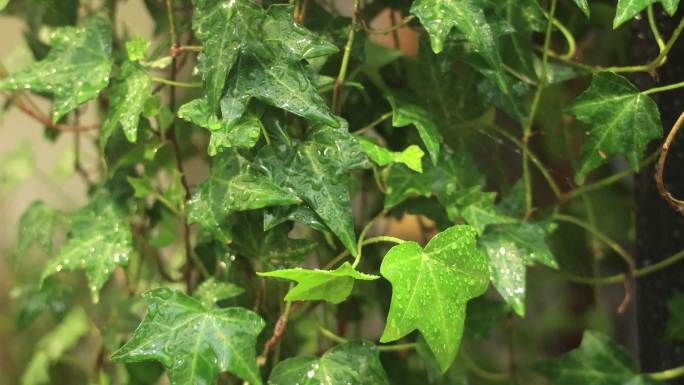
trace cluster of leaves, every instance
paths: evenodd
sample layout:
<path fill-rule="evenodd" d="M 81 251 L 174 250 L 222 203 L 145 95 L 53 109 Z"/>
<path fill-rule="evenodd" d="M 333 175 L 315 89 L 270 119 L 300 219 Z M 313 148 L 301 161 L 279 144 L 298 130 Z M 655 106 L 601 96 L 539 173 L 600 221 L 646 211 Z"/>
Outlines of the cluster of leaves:
<path fill-rule="evenodd" d="M 88 178 L 89 202 L 76 211 L 64 212 L 35 201 L 22 216 L 12 266 L 23 284 L 14 291 L 21 305 L 18 327 L 25 328 L 44 312 L 53 313 L 58 323 L 38 343 L 21 381 L 26 385 L 50 383 L 50 369 L 94 329 L 100 353 L 90 375 L 100 383 L 157 384 L 163 366 L 171 385 L 227 383 L 312 384 L 467 383 L 477 376 L 515 382 L 527 373 L 491 374 L 478 367 L 465 352 L 513 319 L 544 310 L 526 305 L 528 266 L 541 264 L 555 281 L 564 279 L 549 270 L 567 267 L 550 246 L 560 221 L 573 222 L 590 231 L 588 244 L 597 255 L 623 256 L 622 248 L 595 244 L 608 238 L 596 226 L 590 200 L 569 182 L 561 186 L 530 147 L 532 129 L 548 132 L 547 155 L 570 163 L 577 186 L 611 173 L 603 166 L 619 155 L 636 172 L 645 159 L 647 143 L 663 135 L 658 107 L 649 94 L 681 86 L 671 85 L 642 91 L 621 75 L 622 67 L 600 68 L 573 61 L 575 40 L 560 20 L 559 6 L 581 27 L 592 14 L 587 0 L 575 0 L 577 8 L 551 0 L 461 0 L 353 1 L 351 17 L 342 16 L 325 1 L 185 0 L 143 1 L 155 23 L 155 44 L 114 29 L 117 2 L 0 0 L 0 10 L 24 19 L 28 27 L 47 26 L 48 38 L 29 31 L 25 37 L 37 61 L 0 78 L 0 87 L 22 110 L 33 108 L 23 101 L 31 91 L 53 102 L 45 133 L 78 136 L 88 127 L 79 125 L 79 108 L 89 101 L 104 116 L 93 137 L 99 156 L 97 181 Z M 651 384 L 663 377 L 640 374 L 625 351 L 604 333 L 586 330 L 579 349 L 529 367 L 533 377 L 542 374 L 557 384 Z M 26 149 L 4 156 L 0 184 L 17 184 L 32 167 Z M 419 217 L 424 240 L 403 240 L 379 230 L 392 217 Z M 620 0 L 614 10 L 614 29 L 654 4 L 652 0 Z M 418 44 L 416 53 L 379 44 L 376 37 L 400 29 Z M 373 30 L 367 23 L 387 8 L 406 17 L 388 31 Z M 668 337 L 682 339 L 683 300 L 674 298 Z M 649 72 L 660 66 L 681 31 L 680 27 L 655 60 L 634 70 Z M 558 213 L 566 197 L 580 197 L 584 205 L 569 207 L 591 223 Z M 72 288 L 81 278 L 65 272 L 85 271 L 90 302 Z M 529 164 L 535 164 L 553 194 L 534 185 Z M 557 54 L 556 27 L 564 34 L 570 54 Z M 36 275 L 29 259 L 38 251 L 47 258 Z M 670 16 L 677 12 L 678 0 L 659 0 Z M 523 176 L 517 181 L 509 180 L 521 167 Z M 548 120 L 566 114 L 568 123 Z M 500 150 L 517 146 L 502 157 Z"/>

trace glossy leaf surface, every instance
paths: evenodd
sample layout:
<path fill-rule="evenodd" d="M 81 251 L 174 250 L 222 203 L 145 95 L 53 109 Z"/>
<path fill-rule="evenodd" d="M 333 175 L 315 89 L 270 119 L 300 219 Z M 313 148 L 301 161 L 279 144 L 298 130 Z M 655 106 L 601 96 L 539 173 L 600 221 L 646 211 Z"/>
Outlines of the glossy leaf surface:
<path fill-rule="evenodd" d="M 61 271 L 84 270 L 89 283 L 92 298 L 95 303 L 99 300 L 99 291 L 104 285 L 116 267 L 127 265 L 129 257 L 132 252 L 132 238 L 129 224 L 124 212 L 117 206 L 112 197 L 104 193 L 99 193 L 90 203 L 73 214 L 71 218 L 68 238 L 55 257 L 49 260 L 44 269 L 41 280 L 45 280 L 49 276 Z"/>
<path fill-rule="evenodd" d="M 125 62 L 115 78 L 110 95 L 110 108 L 107 119 L 102 127 L 102 132 L 100 135 L 100 146 L 105 147 L 108 139 L 116 128 L 120 125 L 129 141 L 134 142 L 137 140 L 137 132 L 140 115 L 143 111 L 145 104 L 150 96 L 152 89 L 152 83 L 146 70 L 135 64 L 130 62 Z"/>
<path fill-rule="evenodd" d="M 277 365 L 273 371 L 268 381 L 269 385 L 289 385 L 293 384 L 308 385 L 320 384 L 329 385 L 345 384 L 350 385 L 389 385 L 388 380 L 380 362 L 377 347 L 368 341 L 352 341 L 337 346 L 329 350 L 319 358 L 310 356 L 303 356 L 287 359 Z"/>
<path fill-rule="evenodd" d="M 582 183 L 589 172 L 606 162 L 615 155 L 623 155 L 633 170 L 637 171 L 649 141 L 660 137 L 663 131 L 657 106 L 650 96 L 642 93 L 624 77 L 610 72 L 600 72 L 594 76 L 591 86 L 575 100 L 568 111 L 589 126 L 588 136 L 582 146 L 580 163 L 575 178 L 578 183 Z"/>
<path fill-rule="evenodd" d="M 52 48 L 47 56 L 41 61 L 28 65 L 20 71 L 0 81 L 0 90 L 12 90 L 29 89 L 34 91 L 50 93 L 54 96 L 52 118 L 55 122 L 84 102 L 96 98 L 101 90 L 108 85 L 112 62 L 111 54 L 112 48 L 111 26 L 108 21 L 99 17 L 93 17 L 82 28 L 70 27 L 65 27 L 55 30 L 50 37 L 50 44 Z"/>
<path fill-rule="evenodd" d="M 147 314 L 131 339 L 112 356 L 114 360 L 124 362 L 138 362 L 152 360 L 160 361 L 167 370 L 168 377 L 172 385 L 189 384 L 210 384 L 215 383 L 220 373 L 231 372 L 251 384 L 260 385 L 262 381 L 257 367 L 255 346 L 257 338 L 264 326 L 264 321 L 256 314 L 244 308 L 207 309 L 199 301 L 180 292 L 165 288 L 158 288 L 146 292 L 143 296 L 148 306 Z"/>
<path fill-rule="evenodd" d="M 336 304 L 342 302 L 350 295 L 354 285 L 354 280 L 374 280 L 381 277 L 362 273 L 354 269 L 348 262 L 344 262 L 341 266 L 334 270 L 320 270 L 318 269 L 312 270 L 300 268 L 257 273 L 261 276 L 278 278 L 290 280 L 297 282 L 297 285 L 290 290 L 285 297 L 285 301 L 303 301 L 324 300 Z"/>
<path fill-rule="evenodd" d="M 424 249 L 414 242 L 406 242 L 393 247 L 384 257 L 380 272 L 392 285 L 392 299 L 385 329 L 380 341 L 385 342 L 393 341 L 403 337 L 416 329 L 420 331 L 440 364 L 442 371 L 446 371 L 451 365 L 457 353 L 463 331 L 467 301 L 484 293 L 488 285 L 488 270 L 486 258 L 477 245 L 475 230 L 471 226 L 457 225 L 443 231 L 430 240 Z M 431 312 L 424 311 L 429 307 Z"/>

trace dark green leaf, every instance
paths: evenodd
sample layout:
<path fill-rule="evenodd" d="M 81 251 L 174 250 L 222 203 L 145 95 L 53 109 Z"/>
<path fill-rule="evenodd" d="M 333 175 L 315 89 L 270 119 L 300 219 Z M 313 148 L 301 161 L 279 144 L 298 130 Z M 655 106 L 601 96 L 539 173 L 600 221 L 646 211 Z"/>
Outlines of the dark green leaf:
<path fill-rule="evenodd" d="M 8 90 L 29 89 L 34 91 L 52 93 L 54 97 L 52 120 L 56 123 L 66 114 L 81 104 L 89 100 L 95 99 L 103 88 L 108 84 L 112 64 L 111 51 L 111 27 L 108 21 L 99 17 L 92 17 L 83 28 L 67 27 L 56 29 L 52 34 L 50 38 L 51 51 L 44 60 L 29 65 L 20 71 L 0 81 L 0 90 Z"/>
<path fill-rule="evenodd" d="M 289 280 L 296 281 L 297 285 L 288 292 L 285 298 L 286 301 L 307 301 L 322 300 L 337 304 L 345 300 L 351 293 L 355 280 L 374 280 L 381 277 L 362 273 L 353 268 L 348 262 L 344 262 L 341 266 L 334 270 L 321 270 L 317 269 L 313 270 L 299 268 L 257 273 L 259 276 L 280 278 Z"/>
<path fill-rule="evenodd" d="M 540 366 L 540 370 L 546 375 L 557 385 L 575 385 L 579 384 L 596 385 L 646 385 L 658 383 L 638 374 L 632 360 L 624 349 L 609 337 L 601 333 L 593 331 L 585 331 L 581 344 L 577 349 L 571 351 Z"/>
<path fill-rule="evenodd" d="M 669 315 L 668 319 L 667 328 L 665 334 L 668 339 L 676 341 L 684 341 L 684 295 L 680 294 L 676 294 L 668 300 L 667 306 Z"/>
<path fill-rule="evenodd" d="M 600 72 L 594 76 L 591 86 L 575 100 L 569 111 L 580 120 L 590 126 L 590 131 L 582 149 L 580 163 L 575 176 L 576 181 L 581 184 L 590 171 L 605 163 L 612 157 L 619 154 L 624 156 L 633 170 L 637 171 L 649 141 L 662 136 L 662 129 L 658 107 L 651 97 L 641 92 L 625 78 L 612 72 Z"/>
<path fill-rule="evenodd" d="M 76 212 L 71 218 L 71 224 L 67 240 L 55 257 L 49 260 L 43 272 L 41 280 L 57 272 L 84 269 L 89 283 L 93 302 L 99 302 L 99 292 L 117 266 L 127 266 L 129 255 L 132 251 L 132 239 L 127 218 L 114 201 L 112 196 L 105 193 L 98 193 L 89 204 Z"/>
<path fill-rule="evenodd" d="M 289 205 L 299 203 L 300 199 L 290 190 L 279 184 L 274 183 L 273 179 L 261 174 L 241 156 L 231 151 L 224 151 L 215 157 L 209 178 L 201 184 L 188 203 L 188 223 L 198 223 L 220 239 L 226 240 L 230 239 L 221 230 L 228 217 L 232 212 L 248 210 L 278 205 Z"/>
<path fill-rule="evenodd" d="M 12 291 L 12 297 L 16 295 L 21 302 L 19 314 L 17 320 L 17 329 L 22 330 L 31 324 L 33 320 L 42 314 L 49 311 L 57 320 L 62 319 L 64 315 L 68 310 L 75 296 L 75 291 L 73 287 L 57 279 L 47 279 L 41 287 L 37 285 L 29 285 L 20 287 Z"/>
<path fill-rule="evenodd" d="M 337 346 L 329 350 L 319 358 L 310 356 L 300 356 L 284 360 L 275 367 L 268 381 L 269 385 L 291 385 L 295 384 L 306 385 L 322 384 L 329 385 L 337 384 L 356 385 L 388 385 L 389 383 L 381 364 L 376 346 L 369 342 L 363 341 L 352 341 Z"/>
<path fill-rule="evenodd" d="M 486 257 L 477 245 L 476 232 L 472 227 L 464 225 L 456 225 L 438 234 L 430 240 L 425 249 L 415 242 L 405 242 L 390 249 L 383 260 L 380 272 L 392 285 L 392 299 L 385 329 L 380 341 L 387 342 L 399 339 L 417 329 L 421 332 L 438 361 L 443 372 L 449 368 L 457 353 L 464 327 L 466 304 L 469 300 L 484 293 L 488 285 L 488 270 Z M 426 307 L 432 310 L 426 312 Z"/>
<path fill-rule="evenodd" d="M 257 366 L 255 346 L 257 337 L 265 325 L 264 321 L 256 314 L 244 308 L 206 308 L 197 300 L 183 293 L 166 288 L 158 288 L 146 292 L 143 296 L 148 306 L 147 314 L 136 330 L 134 335 L 126 344 L 113 354 L 112 359 L 122 362 L 138 362 L 152 360 L 160 361 L 166 368 L 171 385 L 192 384 L 214 384 L 221 372 L 231 372 L 251 384 L 262 385 L 262 380 Z"/>
<path fill-rule="evenodd" d="M 407 103 L 399 98 L 389 96 L 388 100 L 392 106 L 393 110 L 392 123 L 393 127 L 403 127 L 412 124 L 415 126 L 424 144 L 427 149 L 433 164 L 437 164 L 440 151 L 440 145 L 442 138 L 430 114 L 424 109 L 414 104 Z"/>

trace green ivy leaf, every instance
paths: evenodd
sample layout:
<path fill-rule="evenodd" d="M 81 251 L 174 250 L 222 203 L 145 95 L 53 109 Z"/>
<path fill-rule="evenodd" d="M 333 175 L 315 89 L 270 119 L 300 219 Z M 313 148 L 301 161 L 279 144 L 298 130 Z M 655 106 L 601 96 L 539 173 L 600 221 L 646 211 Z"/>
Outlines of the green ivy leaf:
<path fill-rule="evenodd" d="M 658 383 L 638 374 L 632 360 L 624 349 L 608 336 L 595 331 L 585 331 L 581 344 L 578 348 L 548 362 L 540 365 L 540 371 L 553 380 L 554 384 L 561 385 L 593 384 L 618 385 L 654 385 Z"/>
<path fill-rule="evenodd" d="M 679 4 L 679 0 L 618 0 L 618 2 L 615 17 L 613 23 L 613 29 L 617 28 L 627 21 L 638 15 L 640 13 L 650 5 L 659 1 L 663 6 L 663 7 L 670 16 L 673 16 L 676 12 Z"/>
<path fill-rule="evenodd" d="M 330 231 L 330 229 L 324 224 L 322 219 L 311 209 L 305 205 L 296 205 L 298 206 L 280 207 L 275 207 L 264 210 L 264 230 L 269 230 L 280 224 L 289 221 L 298 222 L 320 231 Z"/>
<path fill-rule="evenodd" d="M 37 317 L 46 312 L 50 312 L 57 320 L 61 320 L 69 309 L 75 297 L 76 291 L 72 286 L 57 279 L 47 279 L 42 286 L 31 284 L 13 289 L 11 293 L 12 297 L 20 300 L 20 309 L 16 324 L 17 330 L 23 330 L 33 322 Z"/>
<path fill-rule="evenodd" d="M 192 196 L 188 203 L 188 223 L 199 223 L 202 227 L 223 241 L 231 239 L 225 235 L 222 228 L 228 216 L 233 212 L 255 209 L 277 205 L 289 205 L 299 203 L 300 199 L 291 191 L 274 182 L 271 178 L 261 174 L 245 159 L 233 151 L 224 151 L 214 158 L 209 176 Z"/>
<path fill-rule="evenodd" d="M 8 5 L 9 1 L 10 0 L 0 0 L 0 11 L 1 11 Z"/>
<path fill-rule="evenodd" d="M 518 315 L 523 317 L 525 313 L 526 271 L 528 266 L 536 262 L 543 264 L 557 270 L 558 265 L 545 240 L 549 232 L 543 225 L 529 222 L 497 227 L 480 238 L 480 242 L 484 247 L 489 257 L 490 278 L 499 293 Z"/>
<path fill-rule="evenodd" d="M 258 156 L 262 168 L 278 185 L 290 189 L 317 214 L 353 255 L 357 254 L 356 241 L 351 212 L 349 171 L 363 167 L 366 161 L 363 150 L 356 140 L 347 130 L 347 123 L 340 119 L 337 127 L 322 125 L 316 125 L 310 128 L 307 140 L 291 148 L 284 146 L 265 146 Z"/>
<path fill-rule="evenodd" d="M 113 132 L 120 124 L 128 140 L 136 143 L 138 126 L 140 115 L 144 111 L 145 104 L 151 95 L 152 89 L 152 83 L 146 70 L 134 63 L 125 61 L 115 78 L 109 98 L 110 106 L 107 118 L 102 127 L 100 135 L 100 147 L 104 149 Z"/>
<path fill-rule="evenodd" d="M 587 18 L 589 18 L 591 13 L 590 12 L 589 4 L 588 4 L 587 0 L 574 0 L 575 3 L 580 10 L 584 13 Z"/>
<path fill-rule="evenodd" d="M 668 339 L 675 341 L 684 341 L 684 294 L 676 294 L 671 298 L 669 299 L 667 305 L 669 317 L 668 318 L 667 328 L 665 334 Z"/>
<path fill-rule="evenodd" d="M 300 356 L 287 359 L 281 362 L 274 368 L 268 381 L 269 385 L 287 385 L 298 384 L 303 385 L 326 384 L 369 385 L 388 385 L 389 383 L 379 358 L 377 347 L 372 343 L 365 341 L 351 341 L 337 346 L 329 350 L 319 358 L 310 356 Z"/>
<path fill-rule="evenodd" d="M 142 294 L 148 306 L 148 311 L 132 338 L 112 356 L 113 360 L 121 362 L 137 362 L 153 360 L 161 362 L 167 370 L 168 377 L 172 385 L 191 384 L 214 384 L 220 373 L 228 371 L 253 385 L 262 385 L 262 380 L 257 366 L 255 346 L 257 337 L 265 325 L 264 321 L 256 314 L 244 308 L 206 308 L 197 300 L 181 292 L 166 288 L 157 288 Z"/>
<path fill-rule="evenodd" d="M 337 48 L 294 22 L 292 15 L 294 7 L 287 5 L 273 5 L 266 11 L 251 0 L 238 0 L 227 3 L 219 0 L 194 0 L 193 27 L 197 36 L 203 43 L 203 51 L 198 60 L 198 68 L 204 79 L 210 112 L 214 113 L 218 106 L 229 74 L 236 63 L 238 68 L 233 71 L 225 97 L 231 108 L 227 110 L 222 108 L 222 114 L 229 124 L 241 116 L 250 98 L 255 97 L 267 103 L 312 120 L 336 124 L 335 119 L 307 76 L 300 61 L 337 52 Z"/>
<path fill-rule="evenodd" d="M 117 266 L 127 266 L 129 255 L 132 251 L 132 239 L 127 218 L 115 203 L 114 198 L 105 193 L 98 193 L 89 204 L 82 208 L 72 215 L 68 238 L 55 257 L 48 261 L 41 277 L 41 282 L 56 272 L 84 269 L 89 283 L 93 302 L 99 302 L 99 292 Z"/>
<path fill-rule="evenodd" d="M 466 222 L 477 230 L 478 234 L 482 234 L 487 226 L 497 224 L 507 224 L 516 223 L 517 220 L 503 213 L 496 207 L 495 203 L 496 193 L 483 191 L 481 185 L 476 185 L 465 189 L 453 190 L 449 189 L 439 196 L 440 202 L 446 207 L 448 216 L 452 221 L 462 217 Z"/>
<path fill-rule="evenodd" d="M 424 109 L 414 104 L 408 103 L 394 96 L 389 96 L 388 100 L 391 105 L 393 110 L 392 123 L 393 127 L 402 127 L 413 124 L 418 131 L 420 137 L 428 151 L 433 164 L 437 164 L 437 160 L 439 159 L 440 145 L 442 138 L 430 114 Z"/>
<path fill-rule="evenodd" d="M 88 318 L 84 310 L 80 307 L 76 307 L 70 311 L 60 323 L 55 328 L 45 335 L 38 341 L 33 354 L 24 371 L 21 381 L 21 385 L 38 385 L 51 383 L 49 371 L 51 364 L 55 362 L 70 349 L 77 344 L 80 338 L 87 334 L 90 329 Z"/>
<path fill-rule="evenodd" d="M 237 222 L 241 224 L 233 227 L 234 241 L 230 247 L 238 254 L 260 260 L 267 266 L 275 268 L 275 266 L 289 266 L 298 264 L 316 249 L 317 243 L 306 239 L 292 239 L 287 236 L 291 229 L 290 225 L 285 224 L 265 230 L 262 224 L 263 215 L 259 212 L 254 213 L 244 213 Z"/>
<path fill-rule="evenodd" d="M 341 266 L 334 270 L 321 270 L 317 269 L 313 270 L 299 268 L 256 273 L 261 276 L 279 278 L 296 281 L 297 285 L 289 291 L 285 297 L 285 301 L 309 301 L 322 300 L 337 304 L 345 300 L 351 293 L 355 280 L 374 280 L 381 277 L 359 272 L 346 261 Z"/>
<path fill-rule="evenodd" d="M 23 258 L 29 250 L 32 245 L 38 245 L 42 251 L 48 254 L 52 252 L 52 243 L 54 230 L 62 216 L 60 212 L 46 205 L 40 201 L 36 201 L 31 204 L 22 215 L 19 222 L 19 226 L 17 236 L 17 242 L 15 250 L 12 256 L 12 266 L 15 270 L 21 258 Z"/>
<path fill-rule="evenodd" d="M 386 166 L 393 163 L 402 163 L 412 170 L 417 172 L 422 173 L 422 158 L 424 153 L 417 145 L 411 145 L 401 152 L 393 152 L 386 148 L 376 144 L 370 140 L 362 137 L 358 137 L 359 142 L 365 152 L 372 161 L 381 166 Z"/>
<path fill-rule="evenodd" d="M 244 289 L 232 283 L 219 281 L 212 277 L 201 283 L 197 288 L 193 295 L 205 308 L 210 309 L 219 301 L 232 298 L 240 295 L 244 293 Z"/>
<path fill-rule="evenodd" d="M 241 117 L 235 122 L 229 124 L 218 118 L 210 112 L 208 101 L 205 99 L 196 99 L 187 103 L 180 107 L 177 113 L 180 118 L 199 126 L 207 129 L 212 133 L 208 147 L 208 155 L 215 156 L 221 149 L 233 147 L 250 148 L 254 146 L 257 142 L 263 129 L 263 125 L 257 117 L 250 114 L 246 114 Z"/>
<path fill-rule="evenodd" d="M 147 51 L 151 44 L 149 41 L 142 38 L 137 35 L 130 40 L 126 44 L 126 49 L 128 58 L 131 62 L 140 61 L 144 61 L 147 55 Z"/>
<path fill-rule="evenodd" d="M 51 51 L 43 60 L 29 65 L 17 73 L 0 81 L 0 90 L 7 90 L 30 89 L 34 91 L 54 94 L 54 102 L 52 116 L 54 122 L 59 121 L 63 116 L 83 103 L 96 98 L 101 90 L 106 87 L 108 83 L 112 64 L 111 27 L 108 21 L 99 17 L 93 17 L 82 28 L 66 27 L 55 29 L 50 38 Z"/>
<path fill-rule="evenodd" d="M 488 269 L 485 255 L 478 246 L 476 239 L 477 233 L 472 227 L 465 225 L 457 225 L 441 232 L 429 241 L 425 249 L 415 242 L 405 242 L 390 249 L 384 258 L 379 273 L 392 283 L 392 299 L 385 329 L 379 341 L 386 342 L 398 340 L 418 328 L 437 359 L 443 372 L 449 368 L 457 353 L 464 327 L 466 304 L 469 300 L 484 293 L 488 285 Z M 426 312 L 427 307 L 432 311 Z"/>
<path fill-rule="evenodd" d="M 624 156 L 633 170 L 637 171 L 644 152 L 649 141 L 662 136 L 662 129 L 658 108 L 655 102 L 647 95 L 641 92 L 625 78 L 612 72 L 600 72 L 594 76 L 591 86 L 575 100 L 569 111 L 580 120 L 590 126 L 589 136 L 582 146 L 581 157 L 575 178 L 580 185 L 590 171 L 607 162 L 609 158 L 619 154 Z"/>

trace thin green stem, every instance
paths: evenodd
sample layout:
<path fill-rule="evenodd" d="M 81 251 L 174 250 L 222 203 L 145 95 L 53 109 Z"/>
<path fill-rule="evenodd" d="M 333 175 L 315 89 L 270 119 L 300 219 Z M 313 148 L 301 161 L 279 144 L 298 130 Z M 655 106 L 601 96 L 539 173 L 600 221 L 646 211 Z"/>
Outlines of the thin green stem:
<path fill-rule="evenodd" d="M 574 224 L 589 232 L 597 239 L 605 244 L 623 258 L 623 259 L 627 264 L 634 275 L 636 271 L 634 257 L 618 244 L 604 233 L 591 224 L 572 216 L 561 214 L 554 214 L 552 218 L 558 221 Z"/>
<path fill-rule="evenodd" d="M 648 19 L 649 25 L 653 34 L 655 40 L 659 48 L 661 53 L 665 48 L 665 43 L 657 27 L 654 14 L 653 8 L 653 4 L 650 4 L 647 9 Z"/>
<path fill-rule="evenodd" d="M 663 65 L 667 59 L 668 54 L 678 39 L 684 28 L 684 16 L 675 29 L 672 35 L 656 58 L 647 64 L 643 65 L 619 67 L 609 67 L 602 70 L 606 70 L 616 72 L 649 72 Z"/>
<path fill-rule="evenodd" d="M 572 33 L 568 28 L 557 19 L 553 18 L 552 20 L 553 24 L 561 33 L 564 37 L 568 46 L 566 54 L 559 55 L 560 58 L 566 60 L 571 60 L 575 56 L 576 50 L 576 42 Z M 548 12 L 544 12 L 546 17 L 551 18 Z"/>
<path fill-rule="evenodd" d="M 352 133 L 356 134 L 360 134 L 377 126 L 393 116 L 393 112 L 391 111 L 382 115 L 378 118 L 372 122 L 358 130 Z"/>
<path fill-rule="evenodd" d="M 161 194 L 155 192 L 154 195 L 158 200 L 177 216 L 182 216 L 183 214 L 179 211 L 177 207 L 176 207 L 166 198 Z"/>
<path fill-rule="evenodd" d="M 354 0 L 353 13 L 347 41 L 345 45 L 343 56 L 338 75 L 333 89 L 332 106 L 335 113 L 339 115 L 341 111 L 341 104 L 340 95 L 342 87 L 345 81 L 346 75 L 348 69 L 351 52 L 358 22 L 360 5 L 360 0 Z"/>
<path fill-rule="evenodd" d="M 677 367 L 658 372 L 648 373 L 646 375 L 648 378 L 659 381 L 664 381 L 673 379 L 684 376 L 684 365 Z"/>
<path fill-rule="evenodd" d="M 561 202 L 566 202 L 589 192 L 605 187 L 609 186 L 618 181 L 626 177 L 635 174 L 630 168 L 617 173 L 593 183 L 584 185 L 563 194 L 560 198 Z M 641 162 L 640 167 L 641 168 L 651 163 L 657 158 L 659 151 L 656 151 Z"/>
<path fill-rule="evenodd" d="M 201 88 L 203 83 L 199 82 L 182 82 L 156 77 L 150 77 L 150 79 L 154 82 L 160 83 L 168 85 L 177 87 L 190 88 Z"/>
<path fill-rule="evenodd" d="M 467 369 L 477 376 L 484 380 L 495 382 L 501 382 L 510 380 L 510 373 L 497 373 L 491 372 L 478 366 L 470 356 L 466 353 L 464 349 L 461 349 L 460 356 Z"/>
<path fill-rule="evenodd" d="M 172 46 L 173 50 L 179 46 L 178 42 L 178 38 L 175 25 L 175 20 L 173 0 L 166 0 L 167 16 L 169 23 L 169 27 L 171 38 Z"/>
<path fill-rule="evenodd" d="M 543 48 L 541 72 L 539 81 L 533 99 L 528 117 L 523 128 L 523 137 L 522 142 L 527 149 L 532 133 L 532 127 L 537 111 L 541 99 L 541 95 L 546 83 L 547 77 L 547 69 L 552 31 L 554 24 L 553 22 L 557 4 L 557 0 L 551 0 L 548 15 L 548 20 Z M 523 172 L 523 178 L 525 189 L 525 204 L 526 212 L 525 217 L 528 217 L 532 210 L 532 183 L 529 168 L 529 151 L 523 151 L 523 158 L 522 162 Z"/>
<path fill-rule="evenodd" d="M 404 343 L 400 344 L 377 345 L 377 350 L 381 352 L 386 352 L 408 350 L 417 348 L 417 343 Z M 345 343 L 349 341 L 348 339 L 338 335 L 327 329 L 322 326 L 318 327 L 320 333 L 327 338 L 338 343 Z"/>
<path fill-rule="evenodd" d="M 371 244 L 375 243 L 386 242 L 398 244 L 404 243 L 405 241 L 399 238 L 394 237 L 390 236 L 378 236 L 364 240 L 361 244 L 362 247 Z M 337 255 L 337 256 L 322 268 L 325 270 L 327 270 L 331 268 L 350 254 L 348 250 L 344 250 L 344 251 Z M 359 248 L 360 253 L 361 248 Z"/>
<path fill-rule="evenodd" d="M 535 154 L 519 139 L 505 130 L 493 124 L 491 128 L 505 138 L 520 148 L 523 153 L 527 153 L 529 158 L 539 171 L 547 182 L 549 187 L 557 198 L 561 197 L 562 193 L 560 188 L 554 179 L 536 154 Z"/>
<path fill-rule="evenodd" d="M 363 242 L 367 233 L 378 220 L 386 215 L 389 209 L 383 209 L 365 225 L 360 234 L 357 244 L 357 255 L 352 265 L 352 267 L 356 268 L 360 262 L 362 257 Z"/>
<path fill-rule="evenodd" d="M 680 82 L 668 85 L 657 87 L 652 88 L 642 92 L 642 93 L 647 95 L 660 92 L 668 91 L 684 87 L 684 81 Z"/>

